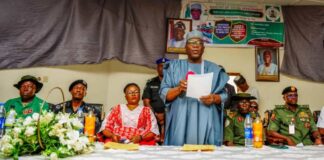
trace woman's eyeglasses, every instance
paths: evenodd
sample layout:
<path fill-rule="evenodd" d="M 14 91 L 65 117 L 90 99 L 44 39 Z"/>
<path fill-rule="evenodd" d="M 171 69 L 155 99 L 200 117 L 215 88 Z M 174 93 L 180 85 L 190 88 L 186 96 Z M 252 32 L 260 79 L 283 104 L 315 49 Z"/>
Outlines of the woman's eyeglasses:
<path fill-rule="evenodd" d="M 132 95 L 141 93 L 138 91 L 129 91 L 125 93 L 128 95 Z"/>

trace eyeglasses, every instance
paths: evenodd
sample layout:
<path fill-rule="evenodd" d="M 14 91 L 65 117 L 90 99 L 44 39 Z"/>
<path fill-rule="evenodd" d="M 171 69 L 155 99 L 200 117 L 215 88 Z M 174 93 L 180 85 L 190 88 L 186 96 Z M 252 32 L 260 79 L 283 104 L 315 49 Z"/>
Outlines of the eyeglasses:
<path fill-rule="evenodd" d="M 251 103 L 248 101 L 242 101 L 238 103 L 241 105 L 245 104 L 249 105 Z"/>
<path fill-rule="evenodd" d="M 141 93 L 138 91 L 129 91 L 125 93 L 128 95 L 132 95 Z"/>
<path fill-rule="evenodd" d="M 287 94 L 287 97 L 290 98 L 294 98 L 298 97 L 298 94 Z"/>
<path fill-rule="evenodd" d="M 188 39 L 187 44 L 192 45 L 203 45 L 203 41 L 195 39 L 193 40 L 189 40 Z"/>

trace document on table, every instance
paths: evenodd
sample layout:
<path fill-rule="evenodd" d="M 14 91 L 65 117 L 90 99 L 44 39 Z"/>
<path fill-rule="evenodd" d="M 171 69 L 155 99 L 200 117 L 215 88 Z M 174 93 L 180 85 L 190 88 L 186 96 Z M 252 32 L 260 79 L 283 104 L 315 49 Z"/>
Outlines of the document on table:
<path fill-rule="evenodd" d="M 209 73 L 205 74 L 200 74 L 188 75 L 187 85 L 187 89 L 186 96 L 199 99 L 201 96 L 205 96 L 210 94 L 211 92 L 212 83 L 213 77 L 213 73 Z"/>

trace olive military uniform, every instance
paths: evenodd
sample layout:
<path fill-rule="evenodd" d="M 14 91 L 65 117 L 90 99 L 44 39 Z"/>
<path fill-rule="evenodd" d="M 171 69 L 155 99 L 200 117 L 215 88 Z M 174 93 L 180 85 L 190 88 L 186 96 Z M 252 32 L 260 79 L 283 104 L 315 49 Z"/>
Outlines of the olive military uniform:
<path fill-rule="evenodd" d="M 32 101 L 24 105 L 20 97 L 8 100 L 5 104 L 4 106 L 7 113 L 9 112 L 11 108 L 15 109 L 15 110 L 17 114 L 16 118 L 25 118 L 28 116 L 32 116 L 33 113 L 38 113 L 40 112 L 40 108 L 42 105 L 44 101 L 36 96 L 35 96 Z M 50 109 L 48 103 L 45 102 L 43 107 L 42 110 L 43 111 Z"/>
<path fill-rule="evenodd" d="M 225 123 L 225 127 L 224 132 L 225 130 L 224 137 L 224 141 L 234 142 L 233 143 L 233 144 L 238 145 L 244 145 L 245 143 L 245 137 L 244 126 L 245 116 L 241 115 L 240 113 L 236 112 L 234 116 L 232 118 L 229 116 L 227 116 Z"/>
<path fill-rule="evenodd" d="M 146 85 L 144 90 L 142 99 L 148 98 L 149 100 L 150 98 L 150 103 L 152 107 L 154 113 L 164 113 L 165 111 L 165 106 L 159 95 L 159 93 L 161 82 L 158 76 L 147 81 Z"/>
<path fill-rule="evenodd" d="M 225 122 L 224 137 L 224 141 L 233 142 L 234 145 L 245 145 L 245 132 L 244 127 L 245 115 L 243 115 L 238 112 L 232 112 L 233 117 L 229 116 L 228 115 Z M 263 132 L 263 140 L 265 140 L 265 132 Z M 253 114 L 259 115 L 259 113 L 257 112 Z M 251 117 L 253 120 L 257 117 Z M 252 114 L 250 113 L 249 113 L 250 115 Z"/>
<path fill-rule="evenodd" d="M 304 106 L 298 105 L 298 106 L 295 112 L 288 109 L 287 106 L 283 105 L 280 105 L 276 106 L 272 114 L 270 122 L 268 128 L 268 130 L 275 131 L 279 132 L 278 133 L 288 137 L 293 140 L 295 144 L 303 143 L 305 145 L 312 145 L 313 143 L 311 139 L 312 132 L 317 131 L 317 128 L 313 118 L 310 110 L 308 106 Z M 295 125 L 295 133 L 293 134 L 289 134 L 289 125 L 292 121 Z"/>

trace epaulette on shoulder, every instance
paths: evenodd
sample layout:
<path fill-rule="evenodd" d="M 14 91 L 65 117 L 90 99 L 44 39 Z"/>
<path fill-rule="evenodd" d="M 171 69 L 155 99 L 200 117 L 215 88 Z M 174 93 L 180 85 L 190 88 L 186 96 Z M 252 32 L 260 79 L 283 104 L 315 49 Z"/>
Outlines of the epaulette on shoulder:
<path fill-rule="evenodd" d="M 230 111 L 227 116 L 232 119 L 237 115 L 237 112 L 235 111 Z"/>
<path fill-rule="evenodd" d="M 275 105 L 275 109 L 284 109 L 285 107 L 285 105 Z"/>

